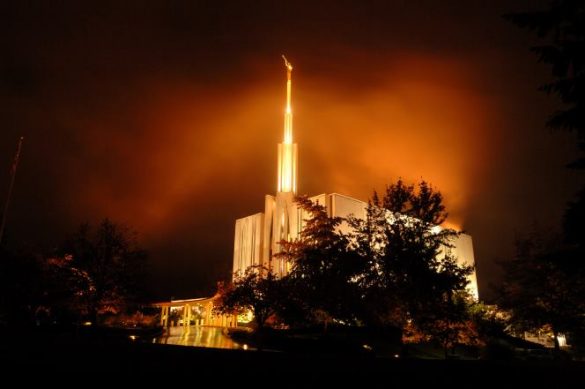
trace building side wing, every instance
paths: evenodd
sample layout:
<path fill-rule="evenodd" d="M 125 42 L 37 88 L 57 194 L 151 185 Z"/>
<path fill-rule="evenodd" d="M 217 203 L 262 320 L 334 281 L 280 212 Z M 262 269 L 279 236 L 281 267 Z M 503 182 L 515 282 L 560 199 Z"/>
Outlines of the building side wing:
<path fill-rule="evenodd" d="M 446 252 L 451 254 L 457 261 L 460 266 L 472 266 L 474 271 L 467 277 L 469 282 L 467 289 L 470 294 L 477 300 L 479 297 L 474 255 L 472 237 L 467 234 L 461 233 L 458 237 L 454 239 L 452 243 L 453 247 L 445 249 Z"/>
<path fill-rule="evenodd" d="M 235 228 L 234 245 L 233 270 L 234 274 L 238 272 L 243 273 L 248 267 L 253 266 L 262 265 L 263 232 L 264 230 L 264 213 L 258 213 L 253 215 L 236 220 Z"/>

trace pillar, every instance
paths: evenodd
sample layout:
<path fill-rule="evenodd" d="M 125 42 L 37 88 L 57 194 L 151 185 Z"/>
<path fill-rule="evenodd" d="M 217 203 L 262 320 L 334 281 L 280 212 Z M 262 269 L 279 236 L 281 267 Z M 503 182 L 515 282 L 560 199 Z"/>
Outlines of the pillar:
<path fill-rule="evenodd" d="M 170 323 L 169 318 L 169 314 L 170 308 L 167 306 L 162 306 L 161 309 L 161 325 L 165 328 L 169 327 Z"/>

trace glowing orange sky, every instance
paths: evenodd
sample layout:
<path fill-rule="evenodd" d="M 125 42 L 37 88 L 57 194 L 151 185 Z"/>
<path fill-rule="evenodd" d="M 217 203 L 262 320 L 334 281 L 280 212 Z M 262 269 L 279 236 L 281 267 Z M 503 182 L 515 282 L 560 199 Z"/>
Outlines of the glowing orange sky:
<path fill-rule="evenodd" d="M 11 214 L 11 234 L 17 242 L 55 244 L 78 223 L 108 216 L 138 229 L 151 254 L 157 294 L 187 297 L 194 293 L 210 293 L 216 280 L 230 275 L 234 219 L 263 210 L 263 195 L 276 191 L 276 145 L 282 138 L 286 72 L 279 56 L 284 52 L 295 67 L 293 74 L 294 137 L 299 146 L 299 192 L 309 194 L 337 192 L 364 199 L 398 178 L 429 181 L 444 194 L 451 222 L 473 235 L 481 290 L 495 272 L 494 260 L 509 255 L 514 235 L 536 220 L 554 224 L 575 188 L 574 176 L 563 168 L 574 149 L 567 134 L 550 134 L 542 127 L 554 104 L 535 90 L 548 73 L 536 64 L 521 33 L 498 16 L 514 4 L 498 1 L 488 4 L 440 5 L 430 2 L 411 4 L 308 5 L 302 4 L 281 8 L 268 4 L 254 9 L 185 3 L 179 11 L 163 4 L 148 7 L 127 5 L 100 13 L 78 4 L 67 9 L 15 5 L 2 36 L 8 48 L 0 91 L 0 105 L 5 131 L 0 132 L 2 163 L 8 166 L 18 136 L 23 132 L 26 138 Z M 421 15 L 435 15 L 421 24 Z M 7 179 L 0 173 L 0 191 Z M 517 0 L 520 10 L 530 2 Z"/>
<path fill-rule="evenodd" d="M 343 79 L 312 79 L 303 75 L 301 63 L 294 81 L 295 137 L 301 148 L 300 193 L 341 192 L 367 200 L 374 188 L 380 188 L 400 176 L 411 182 L 424 177 L 444 192 L 453 222 L 464 226 L 473 178 L 483 175 L 489 138 L 484 124 L 490 102 L 477 96 L 467 85 L 469 76 L 461 65 L 429 56 L 405 55 L 388 67 L 375 86 L 359 92 L 358 96 L 336 85 L 346 83 Z M 261 204 L 263 194 L 275 192 L 275 146 L 282 136 L 283 77 L 278 77 L 278 67 L 262 83 L 252 82 L 245 89 L 230 91 L 227 85 L 218 90 L 192 91 L 187 88 L 167 86 L 149 93 L 150 97 L 131 111 L 133 126 L 141 127 L 140 137 L 120 130 L 118 122 L 80 123 L 87 131 L 80 135 L 90 156 L 108 155 L 108 165 L 93 175 L 75 191 L 82 200 L 72 214 L 80 214 L 87 208 L 97 215 L 125 215 L 138 228 L 148 234 L 159 233 L 172 224 L 186 201 L 203 196 L 224 196 L 228 193 L 257 197 L 256 204 Z M 242 207 L 240 216 L 257 211 L 253 202 L 251 207 Z M 199 99 L 200 93 L 206 95 L 204 102 Z M 211 187 L 219 182 L 220 188 Z"/>

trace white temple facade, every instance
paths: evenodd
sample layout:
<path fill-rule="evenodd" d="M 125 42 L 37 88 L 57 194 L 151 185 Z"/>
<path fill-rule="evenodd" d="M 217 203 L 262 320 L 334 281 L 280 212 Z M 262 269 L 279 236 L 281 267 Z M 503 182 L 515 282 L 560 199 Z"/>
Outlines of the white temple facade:
<path fill-rule="evenodd" d="M 289 270 L 285 261 L 275 256 L 280 250 L 279 242 L 285 239 L 290 240 L 297 238 L 303 227 L 303 220 L 307 218 L 293 200 L 297 193 L 298 156 L 297 144 L 293 142 L 293 119 L 291 103 L 292 81 L 292 65 L 284 58 L 287 71 L 286 104 L 284 119 L 284 137 L 282 143 L 278 144 L 278 181 L 276 195 L 265 195 L 264 211 L 236 220 L 235 227 L 233 266 L 233 274 L 242 273 L 249 267 L 261 265 L 269 269 L 279 277 L 286 275 Z M 366 218 L 367 202 L 337 193 L 315 195 L 310 199 L 325 206 L 330 217 L 347 217 L 351 215 L 358 218 Z M 472 238 L 466 234 L 461 234 L 454 242 L 452 248 L 448 248 L 460 264 L 475 265 Z M 475 269 L 469 277 L 469 291 L 477 299 L 478 293 Z M 342 232 L 349 232 L 349 227 L 345 223 L 340 226 Z"/>

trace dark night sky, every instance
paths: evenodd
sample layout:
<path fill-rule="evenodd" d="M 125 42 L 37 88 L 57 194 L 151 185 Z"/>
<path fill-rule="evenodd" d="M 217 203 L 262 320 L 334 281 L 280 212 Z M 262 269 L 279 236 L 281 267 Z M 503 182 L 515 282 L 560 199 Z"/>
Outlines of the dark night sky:
<path fill-rule="evenodd" d="M 0 167 L 0 193 L 3 199 L 8 188 L 8 172 L 19 135 L 26 137 L 7 225 L 7 241 L 13 246 L 53 247 L 83 221 L 97 221 L 106 216 L 136 228 L 150 254 L 153 287 L 158 297 L 194 297 L 212 293 L 216 280 L 230 277 L 234 219 L 263 210 L 263 196 L 276 190 L 276 145 L 282 136 L 285 72 L 280 55 L 284 52 L 293 64 L 293 106 L 296 140 L 299 144 L 300 193 L 338 192 L 366 200 L 373 190 L 402 177 L 410 181 L 425 178 L 445 194 L 452 224 L 466 230 L 474 239 L 480 294 L 489 297 L 488 283 L 497 280 L 496 260 L 511 256 L 515 234 L 537 223 L 556 226 L 566 203 L 579 186 L 577 175 L 563 167 L 575 153 L 571 135 L 547 131 L 543 124 L 558 102 L 537 91 L 550 73 L 527 49 L 536 42 L 531 35 L 502 20 L 505 12 L 542 9 L 547 1 L 508 1 L 322 1 L 266 2 L 262 1 L 118 2 L 1 2 L 0 7 Z"/>

